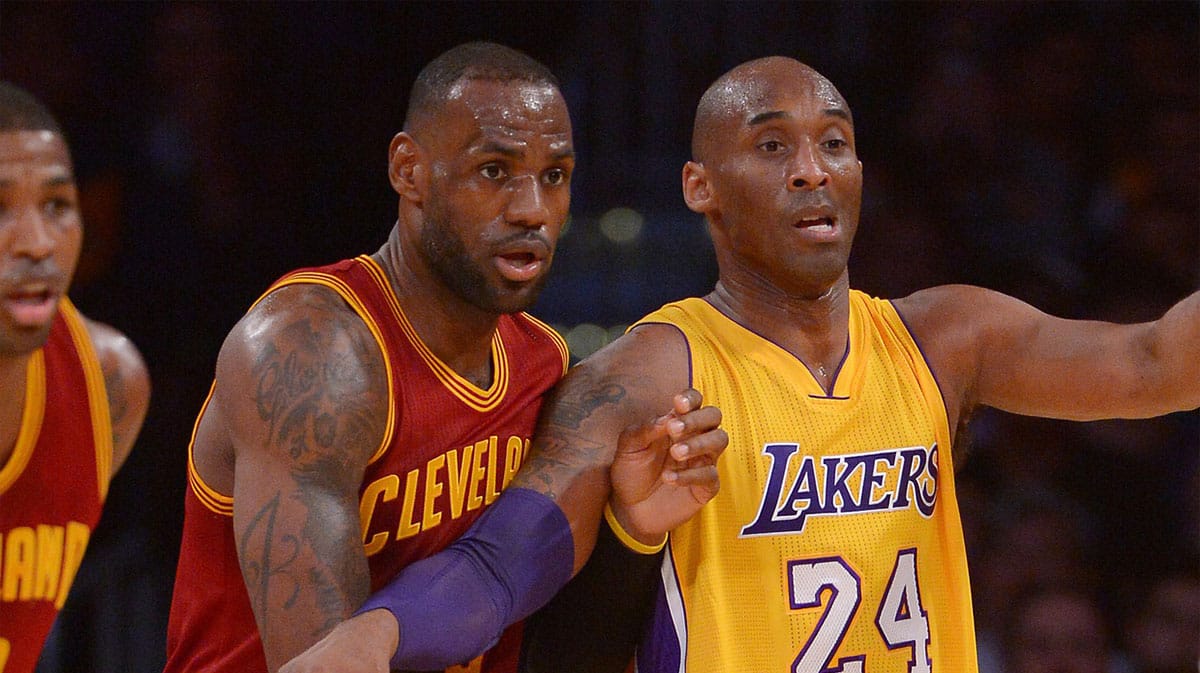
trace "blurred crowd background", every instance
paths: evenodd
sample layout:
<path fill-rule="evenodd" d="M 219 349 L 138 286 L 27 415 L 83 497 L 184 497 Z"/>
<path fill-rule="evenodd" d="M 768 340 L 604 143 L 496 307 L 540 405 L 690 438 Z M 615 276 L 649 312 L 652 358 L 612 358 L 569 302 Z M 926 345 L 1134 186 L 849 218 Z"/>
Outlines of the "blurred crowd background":
<path fill-rule="evenodd" d="M 491 39 L 528 51 L 558 74 L 573 115 L 578 161 L 571 221 L 537 314 L 568 335 L 575 357 L 583 357 L 662 302 L 709 291 L 716 276 L 703 222 L 681 203 L 679 174 L 688 152 L 694 106 L 707 83 L 738 62 L 772 53 L 799 57 L 835 81 L 854 111 L 866 182 L 862 222 L 851 265 L 851 284 L 879 296 L 899 296 L 938 282 L 968 282 L 1002 290 L 1058 315 L 1125 322 L 1153 318 L 1200 284 L 1200 4 L 1193 2 L 787 2 L 31 3 L 0 1 L 0 76 L 30 89 L 51 107 L 67 130 L 83 195 L 87 242 L 72 296 L 83 311 L 130 334 L 148 360 L 155 386 L 151 410 L 137 447 L 118 479 L 53 643 L 41 671 L 159 672 L 181 523 L 187 441 L 224 335 L 269 282 L 293 267 L 321 264 L 378 248 L 394 220 L 396 200 L 385 175 L 386 146 L 402 122 L 408 88 L 420 67 L 444 49 L 467 39 Z M 1196 673 L 1200 645 L 1200 413 L 1183 413 L 1148 421 L 1062 423 L 983 411 L 960 442 L 961 491 L 984 673 Z"/>

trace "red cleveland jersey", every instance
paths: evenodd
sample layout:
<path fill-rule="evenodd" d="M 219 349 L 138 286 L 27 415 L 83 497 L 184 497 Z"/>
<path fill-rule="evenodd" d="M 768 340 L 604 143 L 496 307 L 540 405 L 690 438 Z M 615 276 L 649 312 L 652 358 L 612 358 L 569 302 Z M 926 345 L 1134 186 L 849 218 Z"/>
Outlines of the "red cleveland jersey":
<path fill-rule="evenodd" d="M 373 591 L 382 587 L 403 567 L 437 552 L 459 537 L 507 485 L 526 456 L 543 395 L 563 376 L 569 363 L 566 344 L 552 329 L 526 314 L 503 315 L 492 343 L 494 379 L 490 389 L 482 390 L 452 371 L 422 343 L 405 316 L 382 269 L 370 257 L 362 256 L 325 267 L 296 271 L 283 277 L 270 290 L 297 283 L 320 284 L 335 291 L 359 314 L 374 335 L 389 369 L 390 405 L 387 434 L 368 466 L 360 491 L 361 536 L 369 561 Z M 189 485 L 186 496 L 184 533 L 168 630 L 168 663 L 164 673 L 190 671 L 245 673 L 266 670 L 264 655 L 237 558 L 232 525 L 233 499 L 203 483 L 189 458 Z M 514 627 L 485 655 L 464 670 L 509 673 L 515 671 L 520 647 L 519 627 Z"/>
<path fill-rule="evenodd" d="M 27 367 L 25 398 L 20 428 L 12 455 L 0 469 L 0 673 L 32 673 L 46 637 L 74 579 L 93 528 L 99 520 L 110 477 L 112 461 L 112 433 L 103 374 L 82 318 L 68 299 L 63 298 L 45 345 L 33 354 Z"/>

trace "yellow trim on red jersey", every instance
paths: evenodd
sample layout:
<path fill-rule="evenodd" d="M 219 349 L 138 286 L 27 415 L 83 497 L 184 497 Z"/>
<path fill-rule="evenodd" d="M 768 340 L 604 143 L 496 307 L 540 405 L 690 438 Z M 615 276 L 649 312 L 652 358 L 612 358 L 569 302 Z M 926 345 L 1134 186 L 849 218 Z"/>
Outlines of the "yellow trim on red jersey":
<path fill-rule="evenodd" d="M 0 468 L 0 495 L 8 490 L 22 473 L 31 457 L 41 429 L 45 409 L 46 397 L 45 365 L 43 351 L 39 349 L 31 355 L 26 371 L 26 386 L 24 404 L 20 427 L 13 452 L 10 456 L 6 465 Z"/>
<path fill-rule="evenodd" d="M 113 455 L 114 451 L 110 404 L 99 359 L 83 319 L 70 300 L 65 297 L 60 301 L 60 308 L 82 366 L 87 392 L 96 457 L 97 479 L 100 501 L 105 501 L 112 476 Z"/>
<path fill-rule="evenodd" d="M 383 269 L 370 256 L 362 255 L 357 258 L 370 273 L 383 292 L 402 331 L 431 370 L 449 391 L 474 410 L 484 412 L 492 410 L 503 400 L 509 381 L 509 367 L 503 343 L 498 331 L 493 335 L 491 347 L 495 370 L 492 385 L 485 391 L 464 378 L 443 362 L 426 346 L 404 313 Z"/>
<path fill-rule="evenodd" d="M 522 315 L 535 325 L 543 329 L 548 335 L 558 349 L 562 358 L 563 368 L 563 375 L 565 375 L 569 369 L 570 355 L 569 346 L 563 337 L 551 326 L 532 315 L 523 311 Z"/>
<path fill-rule="evenodd" d="M 200 421 L 213 397 L 215 390 L 216 382 L 214 381 L 203 403 L 192 430 L 188 445 L 187 473 L 189 484 L 200 503 L 215 514 L 226 516 L 233 516 L 233 497 L 221 494 L 207 485 L 199 474 L 194 462 L 194 444 Z"/>

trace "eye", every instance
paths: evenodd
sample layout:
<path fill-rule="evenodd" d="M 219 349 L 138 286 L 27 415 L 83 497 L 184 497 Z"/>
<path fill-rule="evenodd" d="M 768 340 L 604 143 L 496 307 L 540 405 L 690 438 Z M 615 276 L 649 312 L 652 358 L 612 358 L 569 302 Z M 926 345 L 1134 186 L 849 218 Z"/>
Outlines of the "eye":
<path fill-rule="evenodd" d="M 783 143 L 777 140 L 768 140 L 758 145 L 759 148 L 769 153 L 776 153 L 782 151 L 784 147 Z"/>
<path fill-rule="evenodd" d="M 506 175 L 504 168 L 499 165 L 500 164 L 486 164 L 479 169 L 480 174 L 485 178 L 489 180 L 498 180 L 503 179 Z"/>
<path fill-rule="evenodd" d="M 542 178 L 547 185 L 556 186 L 562 185 L 566 183 L 568 179 L 568 174 L 566 170 L 558 168 L 548 170 Z"/>
<path fill-rule="evenodd" d="M 842 149 L 848 146 L 847 140 L 840 138 L 834 138 L 826 141 L 825 146 L 829 149 Z"/>
<path fill-rule="evenodd" d="M 74 202 L 65 198 L 53 198 L 46 201 L 42 208 L 48 217 L 60 218 L 66 215 L 72 211 L 74 207 Z"/>

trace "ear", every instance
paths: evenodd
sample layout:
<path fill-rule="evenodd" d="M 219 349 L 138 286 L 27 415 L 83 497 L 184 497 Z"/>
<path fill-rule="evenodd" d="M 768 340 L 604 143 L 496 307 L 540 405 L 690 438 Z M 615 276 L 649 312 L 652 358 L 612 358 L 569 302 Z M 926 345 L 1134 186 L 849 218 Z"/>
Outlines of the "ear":
<path fill-rule="evenodd" d="M 693 161 L 688 161 L 685 165 L 682 172 L 682 186 L 685 203 L 692 211 L 703 214 L 707 214 L 716 207 L 715 201 L 704 165 Z"/>
<path fill-rule="evenodd" d="M 426 187 L 424 183 L 426 172 L 421 148 L 413 138 L 405 132 L 400 132 L 392 140 L 389 147 L 388 174 L 391 185 L 400 196 L 414 202 L 421 202 Z"/>

